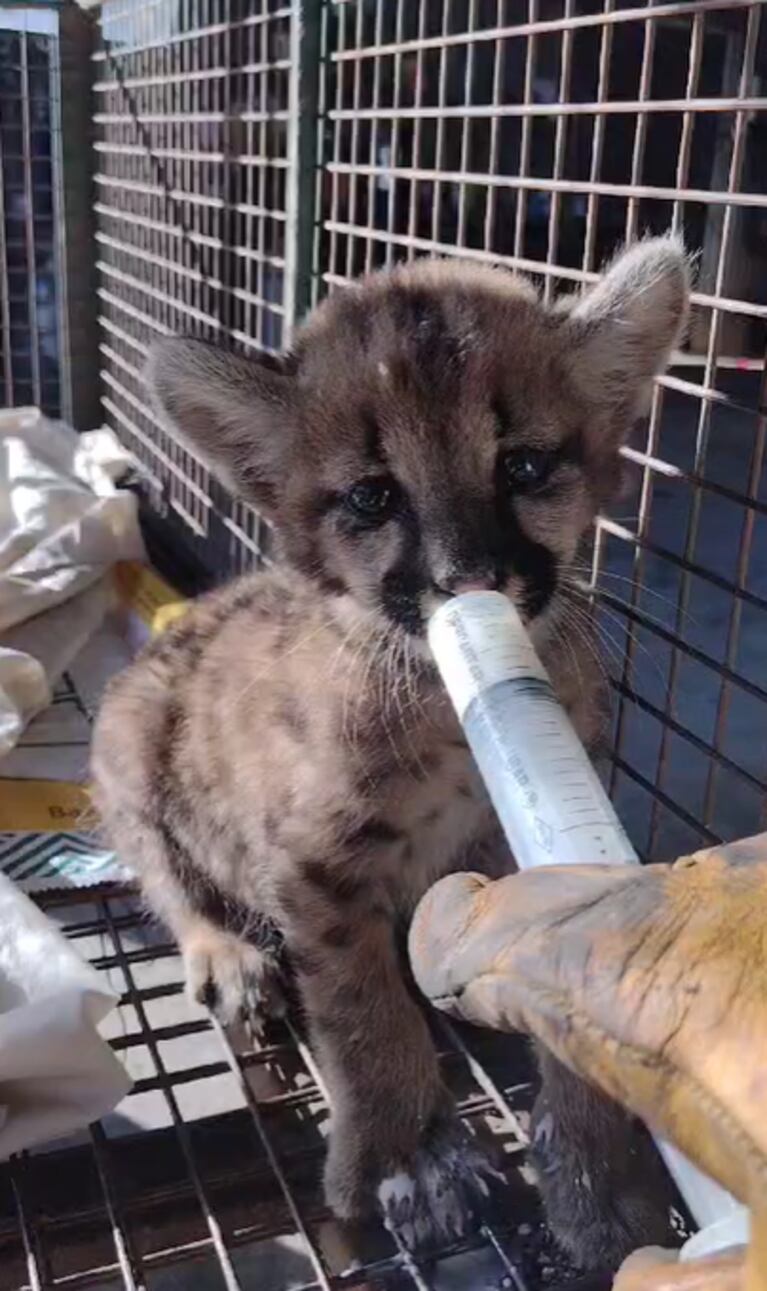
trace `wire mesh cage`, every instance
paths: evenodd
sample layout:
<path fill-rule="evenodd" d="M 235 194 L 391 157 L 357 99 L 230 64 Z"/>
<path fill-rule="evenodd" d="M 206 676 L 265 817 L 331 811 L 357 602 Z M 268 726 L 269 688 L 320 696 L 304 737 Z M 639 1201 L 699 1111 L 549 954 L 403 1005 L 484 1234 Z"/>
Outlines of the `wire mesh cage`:
<path fill-rule="evenodd" d="M 78 11 L 12 7 L 0 14 L 0 400 L 7 406 L 35 405 L 85 430 L 99 416 L 95 319 L 95 280 L 88 194 L 90 112 L 87 26 Z M 67 85 L 67 97 L 62 99 L 62 85 Z"/>
<path fill-rule="evenodd" d="M 606 657 L 612 657 L 617 704 L 611 785 L 619 809 L 642 852 L 660 859 L 707 841 L 755 831 L 762 823 L 765 778 L 748 752 L 762 745 L 764 678 L 754 666 L 765 592 L 757 539 L 763 496 L 765 262 L 764 81 L 767 74 L 767 29 L 761 4 L 513 3 L 349 3 L 327 5 L 323 119 L 327 123 L 317 278 L 323 286 L 339 286 L 357 273 L 419 254 L 437 253 L 508 265 L 533 275 L 545 297 L 592 282 L 601 263 L 625 240 L 675 227 L 699 257 L 690 345 L 657 385 L 648 427 L 625 452 L 629 485 L 616 514 L 599 520 L 587 580 L 599 593 Z"/>
<path fill-rule="evenodd" d="M 149 471 L 167 519 L 179 541 L 188 540 L 209 572 L 240 569 L 264 557 L 264 530 L 252 511 L 231 501 L 156 422 L 148 407 L 141 372 L 150 340 L 170 332 L 192 333 L 274 353 L 289 341 L 294 313 L 293 247 L 290 236 L 293 169 L 289 154 L 291 91 L 291 45 L 295 18 L 289 6 L 132 3 L 107 0 L 101 16 L 101 47 L 95 52 L 96 198 L 102 369 L 105 411 L 112 425 Z"/>
<path fill-rule="evenodd" d="M 269 531 L 259 516 L 227 495 L 155 417 L 140 373 L 151 340 L 171 332 L 191 333 L 251 351 L 279 352 L 308 305 L 363 272 L 422 255 L 460 256 L 530 273 L 545 296 L 582 289 L 620 242 L 674 226 L 698 255 L 693 319 L 688 342 L 656 386 L 650 417 L 626 450 L 627 493 L 600 521 L 581 574 L 597 602 L 616 705 L 610 783 L 619 811 L 643 854 L 663 860 L 706 842 L 749 834 L 764 824 L 767 566 L 763 557 L 767 247 L 767 16 L 756 0 L 226 0 L 108 0 L 93 12 L 92 175 L 99 342 L 102 415 L 143 464 L 147 481 L 147 524 L 156 557 L 200 586 L 270 559 Z M 327 1111 L 320 1077 L 296 1024 L 274 1025 L 261 1040 L 225 1033 L 183 1001 L 179 955 L 124 894 L 110 892 L 77 906 L 56 900 L 49 909 L 121 996 L 112 1039 L 137 1083 L 124 1105 L 78 1141 L 14 1161 L 0 1176 L 0 1287 L 405 1287 L 538 1288 L 570 1277 L 548 1246 L 523 1160 L 533 1080 L 524 1046 L 441 1030 L 444 1069 L 467 1120 L 503 1143 L 511 1186 L 504 1210 L 466 1243 L 413 1258 L 380 1229 L 343 1230 L 325 1212 L 318 1183 Z M 2 316 L 5 394 L 66 405 L 39 357 L 37 378 L 26 338 L 43 334 L 31 262 L 57 244 L 35 195 L 32 123 L 33 58 L 44 57 L 27 28 L 25 55 L 3 19 L 3 108 Z M 51 139 L 66 92 L 63 67 L 48 84 Z M 82 389 L 70 350 L 59 348 L 59 377 Z M 34 200 L 17 223 L 9 202 L 19 186 Z M 60 183 L 87 195 L 91 181 L 71 176 L 65 156 Z M 56 33 L 46 37 L 46 79 L 56 67 Z M 10 274 L 18 275 L 23 310 L 16 314 Z M 18 240 L 27 258 L 10 269 Z"/>

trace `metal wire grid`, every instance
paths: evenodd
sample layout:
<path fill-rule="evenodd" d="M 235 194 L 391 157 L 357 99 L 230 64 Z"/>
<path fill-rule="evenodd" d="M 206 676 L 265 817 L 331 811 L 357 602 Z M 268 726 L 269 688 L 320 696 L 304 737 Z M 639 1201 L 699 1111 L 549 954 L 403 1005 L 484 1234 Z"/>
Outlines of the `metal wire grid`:
<path fill-rule="evenodd" d="M 140 372 L 151 340 L 174 331 L 225 340 L 245 348 L 275 353 L 288 341 L 293 320 L 291 242 L 286 232 L 291 209 L 289 148 L 290 62 L 293 18 L 291 5 L 264 0 L 107 0 L 101 11 L 101 44 L 95 55 L 96 199 L 102 370 L 105 412 L 111 425 L 144 464 L 170 513 L 182 519 L 176 535 L 194 534 L 198 551 L 210 567 L 241 568 L 263 556 L 264 533 L 251 509 L 232 503 L 154 417 Z"/>
<path fill-rule="evenodd" d="M 533 1288 L 541 1284 L 541 1266 L 523 1252 L 538 1216 L 535 1194 L 520 1172 L 531 1091 L 525 1082 L 508 1089 L 509 1054 L 488 1064 L 480 1066 L 460 1035 L 445 1026 L 440 1033 L 445 1074 L 469 1128 L 491 1137 L 505 1150 L 510 1186 L 502 1204 L 505 1221 L 448 1250 L 411 1256 L 380 1228 L 342 1229 L 324 1211 L 319 1183 L 327 1111 L 319 1073 L 293 1024 L 274 1025 L 258 1040 L 225 1034 L 203 1010 L 191 1008 L 182 995 L 182 969 L 176 948 L 147 926 L 130 897 L 114 892 L 95 898 L 46 898 L 47 908 L 81 952 L 93 962 L 119 997 L 110 1040 L 136 1081 L 132 1092 L 116 1111 L 70 1145 L 17 1158 L 0 1175 L 0 1287 L 15 1291 L 63 1287 L 123 1288 L 128 1291 L 257 1286 L 262 1291 L 368 1288 Z"/>
<path fill-rule="evenodd" d="M 642 4 L 627 0 L 327 0 L 324 6 L 323 169 L 315 260 L 317 296 L 370 269 L 426 253 L 499 263 L 534 275 L 546 297 L 591 283 L 601 262 L 623 239 L 676 227 L 700 255 L 689 349 L 657 386 L 647 429 L 625 452 L 629 489 L 614 515 L 600 520 L 584 583 L 598 596 L 605 651 L 618 699 L 611 781 L 618 807 L 642 851 L 658 860 L 715 839 L 747 834 L 763 826 L 767 669 L 759 644 L 766 626 L 767 577 L 758 542 L 764 518 L 765 336 L 767 269 L 767 98 L 767 23 L 761 2 L 710 0 Z"/>
<path fill-rule="evenodd" d="M 12 13 L 0 16 L 0 406 L 35 405 L 56 416 L 61 410 L 60 360 L 59 253 L 57 226 L 62 217 L 57 155 L 60 148 L 59 83 L 59 45 L 57 24 L 48 14 L 19 16 Z"/>

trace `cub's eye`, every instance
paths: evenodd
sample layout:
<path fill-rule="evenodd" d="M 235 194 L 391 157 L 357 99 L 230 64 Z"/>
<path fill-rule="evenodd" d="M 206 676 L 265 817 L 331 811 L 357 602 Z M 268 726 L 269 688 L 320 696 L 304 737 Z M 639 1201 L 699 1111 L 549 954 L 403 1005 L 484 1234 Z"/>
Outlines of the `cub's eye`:
<path fill-rule="evenodd" d="M 520 448 L 505 452 L 502 461 L 502 466 L 506 480 L 515 489 L 521 491 L 534 489 L 544 483 L 555 465 L 555 454 L 542 449 L 528 448 Z"/>
<path fill-rule="evenodd" d="M 369 520 L 383 519 L 392 508 L 394 497 L 394 490 L 391 484 L 384 480 L 367 480 L 352 487 L 346 495 L 344 500 L 347 507 L 357 516 Z"/>

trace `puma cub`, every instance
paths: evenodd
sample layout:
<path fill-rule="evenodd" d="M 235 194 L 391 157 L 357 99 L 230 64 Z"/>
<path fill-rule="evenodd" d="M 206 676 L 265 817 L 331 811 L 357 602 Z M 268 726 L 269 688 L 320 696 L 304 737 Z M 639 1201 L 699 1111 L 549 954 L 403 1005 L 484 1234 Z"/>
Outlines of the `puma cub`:
<path fill-rule="evenodd" d="M 332 1102 L 331 1136 L 325 1174 L 327 1201 L 342 1219 L 379 1207 L 411 1243 L 460 1232 L 476 1209 L 493 1166 L 455 1120 L 424 1017 L 409 990 L 397 952 L 397 934 L 428 885 L 452 868 L 503 870 L 512 863 L 425 645 L 426 617 L 442 600 L 467 587 L 501 588 L 518 606 L 584 741 L 593 747 L 602 728 L 603 700 L 585 610 L 573 603 L 574 562 L 597 509 L 615 493 L 620 477 L 618 453 L 685 323 L 689 285 L 685 250 L 671 237 L 640 242 L 620 256 L 591 290 L 547 308 L 528 283 L 504 271 L 458 262 L 420 261 L 361 280 L 319 305 L 281 362 L 240 357 L 189 339 L 165 339 L 152 353 L 148 377 L 165 415 L 229 488 L 274 521 L 285 557 L 276 570 L 245 577 L 201 598 L 110 687 L 95 732 L 93 767 L 98 807 L 115 848 L 139 876 L 147 902 L 179 939 L 190 991 L 230 1020 L 243 1008 L 279 1006 L 279 941 L 290 959 Z M 665 1210 L 638 1177 L 634 1128 L 621 1111 L 543 1055 L 543 1085 L 533 1119 L 533 1152 L 551 1225 L 572 1256 L 584 1266 L 614 1264 L 635 1245 L 667 1238 Z"/>

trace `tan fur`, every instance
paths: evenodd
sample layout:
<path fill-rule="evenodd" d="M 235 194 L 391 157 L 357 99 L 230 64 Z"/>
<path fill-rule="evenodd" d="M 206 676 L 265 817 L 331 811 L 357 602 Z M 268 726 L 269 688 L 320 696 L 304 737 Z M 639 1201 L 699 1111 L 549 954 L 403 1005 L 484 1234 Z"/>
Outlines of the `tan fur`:
<path fill-rule="evenodd" d="M 593 747 L 602 728 L 602 698 L 587 625 L 567 626 L 569 568 L 598 503 L 615 484 L 620 440 L 678 332 L 687 290 L 680 248 L 664 242 L 646 244 L 644 277 L 634 264 L 614 267 L 604 309 L 545 312 L 530 288 L 499 272 L 427 262 L 369 280 L 316 312 L 283 367 L 260 367 L 189 342 L 165 342 L 153 361 L 153 381 L 166 410 L 230 484 L 272 513 L 281 531 L 289 564 L 278 572 L 251 576 L 200 600 L 114 684 L 105 702 L 94 740 L 93 768 L 99 809 L 117 848 L 139 875 L 147 898 L 180 940 L 192 987 L 231 1017 L 248 994 L 276 1001 L 277 945 L 285 938 L 335 1108 L 325 1190 L 338 1215 L 357 1215 L 375 1198 L 412 1239 L 461 1228 L 488 1167 L 454 1127 L 427 1028 L 401 974 L 394 934 L 431 881 L 452 868 L 500 870 L 510 862 L 480 781 L 424 645 L 421 628 L 430 608 L 466 579 L 501 587 L 520 604 L 563 700 L 586 743 Z M 507 497 L 498 463 L 519 445 L 555 452 L 547 487 Z M 371 528 L 349 512 L 349 489 L 381 474 L 397 491 L 397 510 Z M 586 357 L 605 387 L 584 381 Z M 651 330 L 644 315 L 649 297 L 656 301 Z"/>

